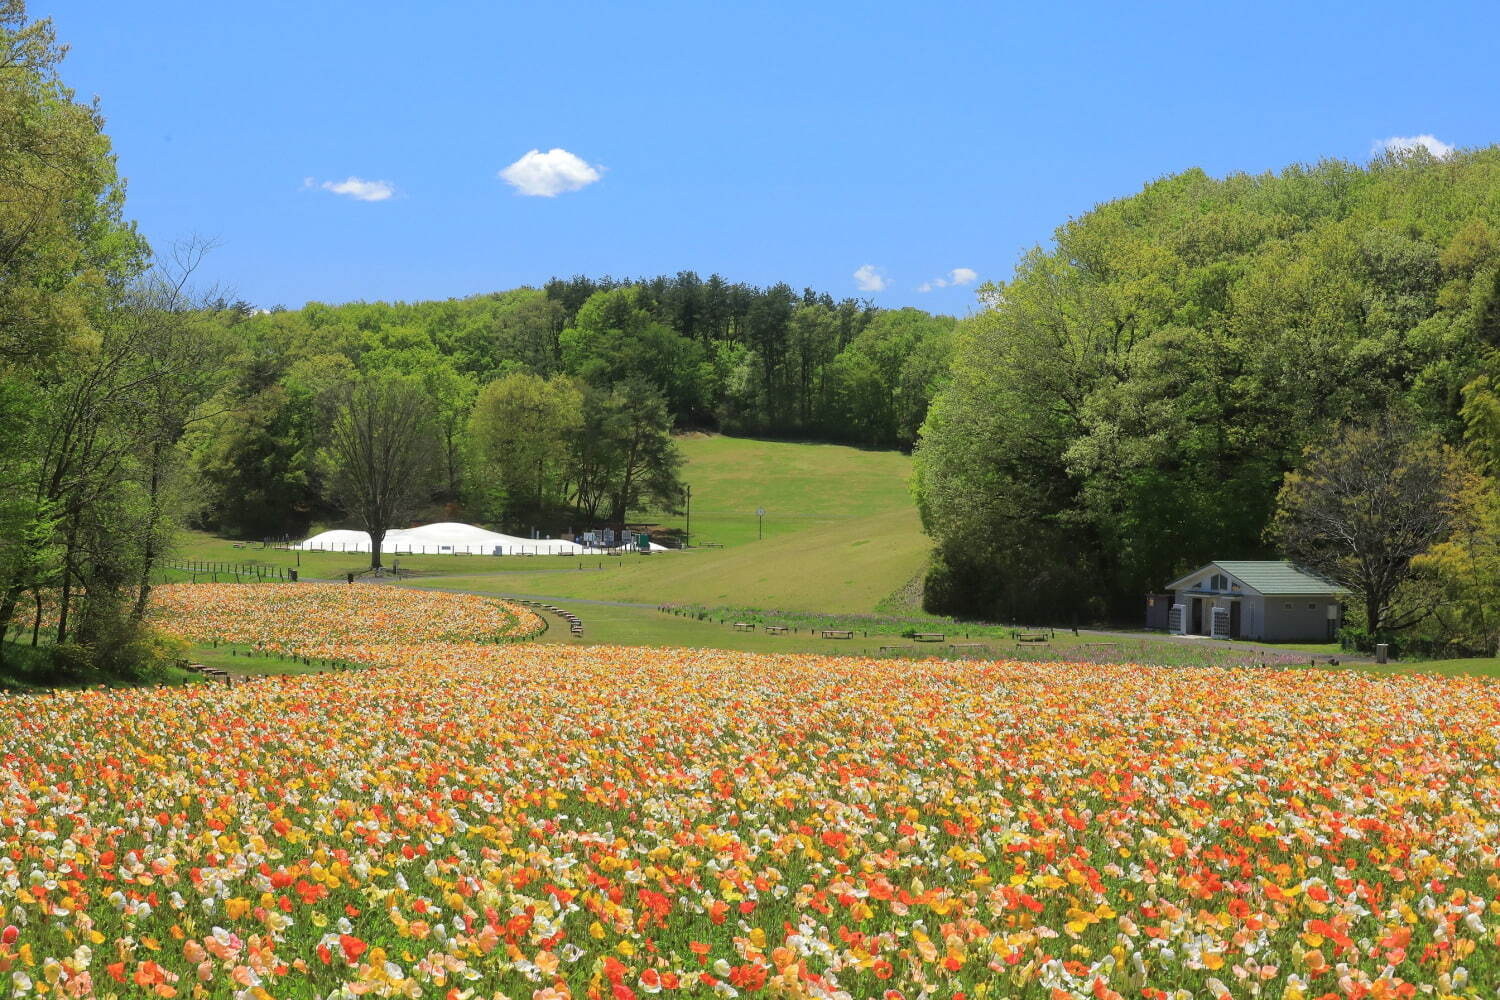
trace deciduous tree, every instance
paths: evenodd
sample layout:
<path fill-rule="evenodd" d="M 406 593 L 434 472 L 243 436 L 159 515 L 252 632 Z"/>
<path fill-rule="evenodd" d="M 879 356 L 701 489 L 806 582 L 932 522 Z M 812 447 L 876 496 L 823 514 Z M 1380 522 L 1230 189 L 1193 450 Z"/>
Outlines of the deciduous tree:
<path fill-rule="evenodd" d="M 330 494 L 371 536 L 371 569 L 382 568 L 381 548 L 388 531 L 412 515 L 419 504 L 431 497 L 437 484 L 437 459 L 440 452 L 434 406 L 420 380 L 413 376 L 365 375 L 334 390 L 334 414 L 325 451 Z"/>
<path fill-rule="evenodd" d="M 1375 422 L 1342 426 L 1325 441 L 1308 447 L 1301 467 L 1285 476 L 1271 533 L 1288 556 L 1345 584 L 1363 605 L 1365 630 L 1372 636 L 1408 628 L 1430 615 L 1436 606 L 1429 598 L 1414 599 L 1407 591 L 1416 571 L 1412 562 L 1446 537 L 1451 525 L 1452 503 L 1461 486 L 1460 465 L 1454 452 L 1404 418 L 1384 414 Z"/>

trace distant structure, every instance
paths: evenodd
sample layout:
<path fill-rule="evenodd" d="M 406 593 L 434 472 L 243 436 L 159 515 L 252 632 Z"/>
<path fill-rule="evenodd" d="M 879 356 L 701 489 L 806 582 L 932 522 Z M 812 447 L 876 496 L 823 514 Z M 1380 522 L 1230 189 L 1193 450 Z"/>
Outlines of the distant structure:
<path fill-rule="evenodd" d="M 449 554 L 492 555 L 579 555 L 595 551 L 599 545 L 590 546 L 578 541 L 548 538 L 528 538 L 497 533 L 474 525 L 451 522 L 445 522 L 404 529 L 392 529 L 385 536 L 381 546 L 382 552 L 398 555 Z M 289 546 L 304 551 L 369 552 L 372 545 L 368 532 L 335 528 Z M 649 542 L 649 551 L 665 551 L 665 547 Z M 630 547 L 638 548 L 638 541 L 631 541 Z"/>
<path fill-rule="evenodd" d="M 1166 629 L 1173 634 L 1256 640 L 1268 642 L 1322 642 L 1335 640 L 1342 623 L 1343 599 L 1350 591 L 1328 578 L 1285 561 L 1217 560 L 1167 585 L 1168 594 L 1148 597 L 1148 624 L 1159 623 L 1159 602 L 1166 602 Z"/>

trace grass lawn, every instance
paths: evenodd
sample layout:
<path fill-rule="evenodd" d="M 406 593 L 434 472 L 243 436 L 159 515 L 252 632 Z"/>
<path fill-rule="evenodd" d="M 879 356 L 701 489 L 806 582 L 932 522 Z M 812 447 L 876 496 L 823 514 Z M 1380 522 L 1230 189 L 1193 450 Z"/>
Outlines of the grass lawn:
<path fill-rule="evenodd" d="M 318 673 L 334 669 L 327 665 L 316 662 L 306 664 L 301 658 L 259 653 L 253 655 L 250 647 L 223 645 L 194 645 L 188 653 L 191 662 L 224 669 L 234 674 L 251 676 L 260 675 Z"/>
<path fill-rule="evenodd" d="M 766 509 L 763 527 L 765 540 L 828 529 L 841 523 L 914 508 L 908 484 L 912 465 L 910 456 L 894 451 L 864 450 L 848 446 L 759 440 L 707 434 L 688 434 L 676 439 L 684 459 L 683 480 L 692 487 L 692 545 L 715 543 L 728 547 L 757 541 L 757 508 Z M 641 510 L 631 516 L 677 528 L 686 527 L 686 517 Z"/>
<path fill-rule="evenodd" d="M 916 511 L 910 508 L 850 520 L 731 547 L 626 557 L 595 572 L 510 572 L 421 578 L 410 584 L 460 588 L 480 592 L 573 597 L 651 603 L 692 603 L 809 610 L 828 613 L 868 613 L 921 570 L 928 555 L 928 542 L 920 532 Z"/>
<path fill-rule="evenodd" d="M 568 603 L 563 596 L 552 602 L 584 620 L 584 638 L 574 638 L 556 616 L 540 611 L 550 624 L 541 641 L 561 644 L 680 647 L 759 652 L 808 652 L 828 655 L 930 657 L 979 656 L 984 658 L 1035 661 L 1123 661 L 1167 665 L 1221 665 L 1258 662 L 1256 657 L 1221 646 L 1206 646 L 1147 636 L 1126 640 L 1088 633 L 1057 632 L 1047 643 L 1020 642 L 1008 636 L 966 631 L 962 624 L 933 625 L 929 630 L 946 635 L 942 642 L 917 642 L 902 636 L 860 629 L 858 620 L 811 627 L 804 625 L 781 635 L 767 633 L 761 625 L 748 632 L 733 629 L 734 618 L 701 620 L 646 608 Z M 855 632 L 852 639 L 823 639 L 820 630 L 840 624 Z"/>
<path fill-rule="evenodd" d="M 693 489 L 692 550 L 640 556 L 542 557 L 442 555 L 398 556 L 401 568 L 417 574 L 416 585 L 449 586 L 483 592 L 546 595 L 657 603 L 688 603 L 792 609 L 831 613 L 867 613 L 922 572 L 929 549 L 908 489 L 911 458 L 898 452 L 694 434 L 678 438 L 685 460 L 684 477 Z M 196 578 L 231 582 L 248 567 L 298 568 L 303 579 L 335 579 L 367 569 L 368 557 L 353 553 L 296 553 L 191 532 L 183 534 L 173 565 L 212 563 L 212 574 Z M 683 528 L 686 517 L 637 512 L 631 517 Z M 757 540 L 756 507 L 765 507 L 764 540 Z M 170 579 L 187 578 L 173 570 Z"/>
<path fill-rule="evenodd" d="M 1458 658 L 1439 660 L 1410 660 L 1385 664 L 1363 663 L 1351 665 L 1371 672 L 1392 674 L 1425 673 L 1452 675 L 1473 675 L 1500 677 L 1500 658 Z M 1325 664 L 1319 667 L 1327 668 Z"/>

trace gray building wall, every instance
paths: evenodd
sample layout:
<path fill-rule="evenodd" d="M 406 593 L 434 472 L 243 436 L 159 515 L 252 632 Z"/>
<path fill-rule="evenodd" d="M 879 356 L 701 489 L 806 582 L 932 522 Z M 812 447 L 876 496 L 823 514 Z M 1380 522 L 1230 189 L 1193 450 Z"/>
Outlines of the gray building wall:
<path fill-rule="evenodd" d="M 1332 605 L 1337 615 L 1338 599 L 1320 595 L 1265 596 L 1246 591 L 1236 596 L 1240 605 L 1240 638 L 1269 642 L 1329 642 L 1328 623 L 1328 610 Z M 1203 614 L 1201 634 L 1208 634 L 1213 605 L 1219 604 L 1227 607 L 1231 602 L 1224 596 L 1197 595 L 1202 600 Z M 1184 605 L 1186 626 L 1191 630 L 1193 594 L 1182 590 L 1172 594 L 1172 602 Z M 1336 620 L 1335 629 L 1343 623 Z"/>
<path fill-rule="evenodd" d="M 1259 595 L 1246 593 L 1241 599 L 1241 619 L 1242 637 L 1248 639 L 1267 641 L 1264 632 L 1266 621 L 1265 599 Z"/>
<path fill-rule="evenodd" d="M 1291 596 L 1267 596 L 1262 599 L 1265 605 L 1265 623 L 1261 639 L 1271 642 L 1320 642 L 1329 641 L 1328 623 L 1329 607 L 1333 607 L 1337 616 L 1338 599 L 1317 595 L 1295 595 Z M 1335 627 L 1342 624 L 1336 618 Z"/>

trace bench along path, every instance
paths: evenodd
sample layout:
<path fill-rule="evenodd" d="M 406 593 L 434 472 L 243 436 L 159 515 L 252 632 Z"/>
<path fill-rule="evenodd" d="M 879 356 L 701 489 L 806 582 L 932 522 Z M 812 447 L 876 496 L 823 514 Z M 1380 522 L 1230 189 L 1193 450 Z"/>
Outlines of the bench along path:
<path fill-rule="evenodd" d="M 583 622 L 579 617 L 557 606 L 536 599 L 520 598 L 505 598 L 516 603 L 553 614 L 563 619 L 569 624 L 571 634 L 577 638 L 583 638 Z"/>

